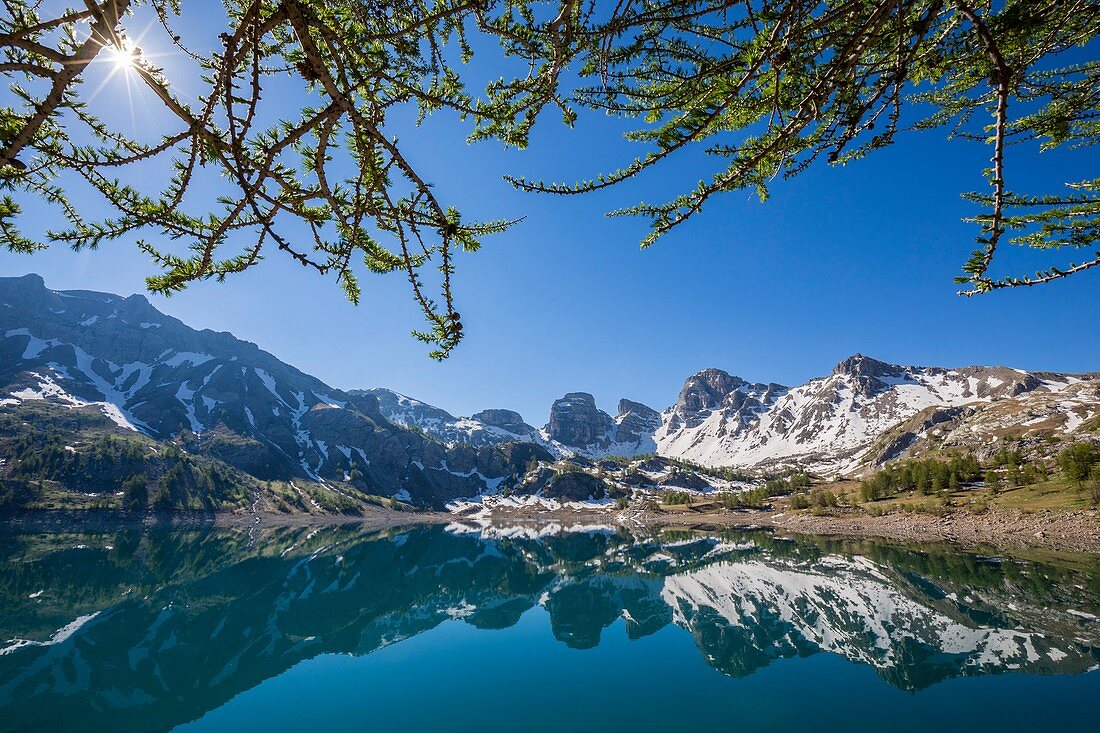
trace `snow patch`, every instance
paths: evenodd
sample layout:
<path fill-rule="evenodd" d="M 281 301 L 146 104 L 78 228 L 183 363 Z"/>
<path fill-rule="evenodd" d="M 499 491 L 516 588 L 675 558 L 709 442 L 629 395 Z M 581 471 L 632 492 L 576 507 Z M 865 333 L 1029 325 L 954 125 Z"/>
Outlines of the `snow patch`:
<path fill-rule="evenodd" d="M 34 646 L 41 647 L 53 646 L 62 643 L 71 637 L 82 627 L 97 616 L 99 612 L 77 617 L 74 621 L 58 629 L 47 641 L 40 641 L 21 639 L 14 639 L 9 641 L 7 646 L 0 648 L 0 656 L 9 654 L 21 648 Z"/>

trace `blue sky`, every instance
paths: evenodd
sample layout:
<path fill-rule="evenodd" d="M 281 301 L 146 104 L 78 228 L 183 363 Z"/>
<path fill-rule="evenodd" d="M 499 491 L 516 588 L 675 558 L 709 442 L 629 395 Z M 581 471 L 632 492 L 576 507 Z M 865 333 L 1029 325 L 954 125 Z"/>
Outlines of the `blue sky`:
<path fill-rule="evenodd" d="M 464 415 L 490 406 L 518 409 L 531 424 L 544 424 L 551 401 L 567 391 L 590 391 L 610 413 L 622 396 L 662 409 L 673 402 L 687 375 L 711 365 L 752 380 L 796 384 L 829 371 L 840 360 L 856 351 L 897 363 L 944 365 L 987 364 L 1064 371 L 1100 370 L 1100 343 L 1095 326 L 1100 298 L 1100 273 L 1089 272 L 1061 283 L 968 299 L 957 296 L 952 279 L 973 247 L 974 227 L 960 220 L 973 211 L 959 193 L 981 188 L 990 150 L 979 144 L 945 141 L 943 132 L 905 135 L 896 146 L 844 168 L 817 168 L 792 181 L 776 182 L 766 205 L 745 192 L 723 195 L 699 216 L 644 252 L 637 248 L 646 223 L 603 216 L 615 207 L 672 196 L 715 170 L 701 155 L 688 155 L 617 189 L 575 199 L 517 193 L 500 178 L 506 172 L 536 178 L 574 180 L 622 165 L 642 151 L 619 137 L 625 126 L 602 117 L 583 117 L 572 132 L 548 113 L 526 151 L 506 150 L 494 143 L 465 144 L 466 126 L 442 116 L 415 130 L 400 119 L 395 124 L 411 158 L 467 218 L 527 217 L 507 233 L 487 238 L 480 252 L 458 257 L 457 302 L 468 336 L 449 360 L 434 363 L 408 332 L 422 325 L 400 275 L 365 278 L 363 303 L 352 307 L 334 284 L 273 253 L 259 266 L 224 283 L 203 282 L 169 299 L 150 295 L 155 306 L 195 327 L 229 331 L 339 388 L 386 386 Z M 61 247 L 30 256 L 0 252 L 0 276 L 40 272 L 51 288 L 141 292 L 152 267 L 131 241 L 111 242 L 98 252 L 73 253 Z M 1057 191 L 1062 181 L 1087 177 L 1100 159 L 1094 152 L 1038 154 L 1025 148 L 1010 151 L 1009 187 L 1034 193 Z M 1009 260 L 1033 271 L 1043 258 L 1016 251 Z"/>

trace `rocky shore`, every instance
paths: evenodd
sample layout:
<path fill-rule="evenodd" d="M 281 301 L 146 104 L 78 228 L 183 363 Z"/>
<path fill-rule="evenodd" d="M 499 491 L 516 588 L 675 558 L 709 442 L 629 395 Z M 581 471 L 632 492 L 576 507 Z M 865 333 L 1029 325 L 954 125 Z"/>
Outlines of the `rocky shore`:
<path fill-rule="evenodd" d="M 25 529 L 66 527 L 155 526 L 290 526 L 353 523 L 379 528 L 432 523 L 514 524 L 521 523 L 557 523 L 563 526 L 620 525 L 627 527 L 679 527 L 703 530 L 762 527 L 799 534 L 881 538 L 907 542 L 948 542 L 962 546 L 1008 549 L 1037 549 L 1100 554 L 1100 511 L 1027 511 L 994 509 L 975 513 L 961 508 L 940 514 L 901 511 L 879 515 L 840 509 L 825 513 L 757 511 L 752 510 L 720 512 L 613 510 L 565 507 L 548 509 L 529 507 L 498 508 L 490 512 L 464 513 L 393 511 L 378 508 L 361 515 L 247 513 L 208 515 L 135 515 L 104 511 L 64 512 L 31 512 L 4 516 L 0 523 Z"/>
<path fill-rule="evenodd" d="M 774 526 L 801 533 L 885 538 L 909 541 L 945 541 L 967 546 L 986 545 L 1003 548 L 1046 548 L 1066 551 L 1100 553 L 1100 511 L 1047 511 L 1025 512 L 1001 509 L 974 513 L 963 510 L 937 515 L 902 512 L 874 516 L 861 514 L 814 515 L 810 514 L 774 515 L 768 521 Z"/>
<path fill-rule="evenodd" d="M 959 509 L 937 514 L 902 511 L 880 515 L 872 515 L 856 511 L 834 510 L 830 513 L 752 511 L 713 512 L 593 511 L 563 509 L 541 511 L 524 509 L 498 510 L 479 520 L 493 522 L 552 521 L 573 524 L 614 522 L 628 526 L 659 526 L 716 529 L 727 527 L 770 527 L 799 534 L 874 537 L 910 542 L 947 542 L 964 546 L 1010 549 L 1033 548 L 1100 554 L 1100 511 L 1024 511 L 1001 509 L 989 509 L 980 513 Z M 461 515 L 451 515 L 455 521 L 464 521 Z"/>

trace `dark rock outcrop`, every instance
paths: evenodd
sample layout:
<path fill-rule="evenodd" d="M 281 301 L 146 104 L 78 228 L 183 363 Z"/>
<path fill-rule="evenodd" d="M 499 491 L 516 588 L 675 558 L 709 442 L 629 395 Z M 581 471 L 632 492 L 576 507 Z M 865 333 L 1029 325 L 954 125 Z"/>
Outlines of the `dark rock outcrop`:
<path fill-rule="evenodd" d="M 672 471 L 658 480 L 657 484 L 664 488 L 679 488 L 688 489 L 700 491 L 709 489 L 713 487 L 703 478 L 694 472 L 680 471 Z"/>
<path fill-rule="evenodd" d="M 597 476 L 577 470 L 560 471 L 548 466 L 541 466 L 526 474 L 512 492 L 519 495 L 537 495 L 563 501 L 584 501 L 592 499 L 602 499 L 609 495 L 610 486 L 607 482 Z"/>
<path fill-rule="evenodd" d="M 615 442 L 620 443 L 640 443 L 651 439 L 655 431 L 660 427 L 661 421 L 660 413 L 644 404 L 621 398 L 618 407 L 617 427 L 615 433 Z"/>
<path fill-rule="evenodd" d="M 771 405 L 789 390 L 786 386 L 773 383 L 766 384 L 750 383 L 719 369 L 710 368 L 700 371 L 688 378 L 669 417 L 668 429 L 695 428 L 714 411 L 718 410 L 745 426 L 759 413 Z"/>
<path fill-rule="evenodd" d="M 470 418 L 492 427 L 496 427 L 517 435 L 534 435 L 536 430 L 525 422 L 518 412 L 506 409 L 487 409 L 474 414 Z"/>
<path fill-rule="evenodd" d="M 572 392 L 555 401 L 551 408 L 549 422 L 546 428 L 547 434 L 550 439 L 568 447 L 585 447 L 605 440 L 614 426 L 614 421 L 608 414 L 598 409 L 591 394 L 582 392 Z"/>

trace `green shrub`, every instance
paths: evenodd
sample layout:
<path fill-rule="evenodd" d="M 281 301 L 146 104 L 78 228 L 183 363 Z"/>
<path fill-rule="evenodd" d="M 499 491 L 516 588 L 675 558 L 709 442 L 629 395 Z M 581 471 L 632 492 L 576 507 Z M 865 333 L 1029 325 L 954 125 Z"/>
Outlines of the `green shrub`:
<path fill-rule="evenodd" d="M 791 499 L 789 508 L 797 510 L 808 509 L 811 505 L 811 498 L 805 494 L 795 494 Z"/>
<path fill-rule="evenodd" d="M 1066 478 L 1081 485 L 1088 479 L 1094 466 L 1100 461 L 1100 452 L 1095 445 L 1089 442 L 1078 442 L 1064 449 L 1058 455 L 1058 464 Z"/>
<path fill-rule="evenodd" d="M 690 505 L 691 501 L 691 496 L 689 492 L 680 490 L 666 490 L 660 494 L 661 503 L 665 505 Z"/>

